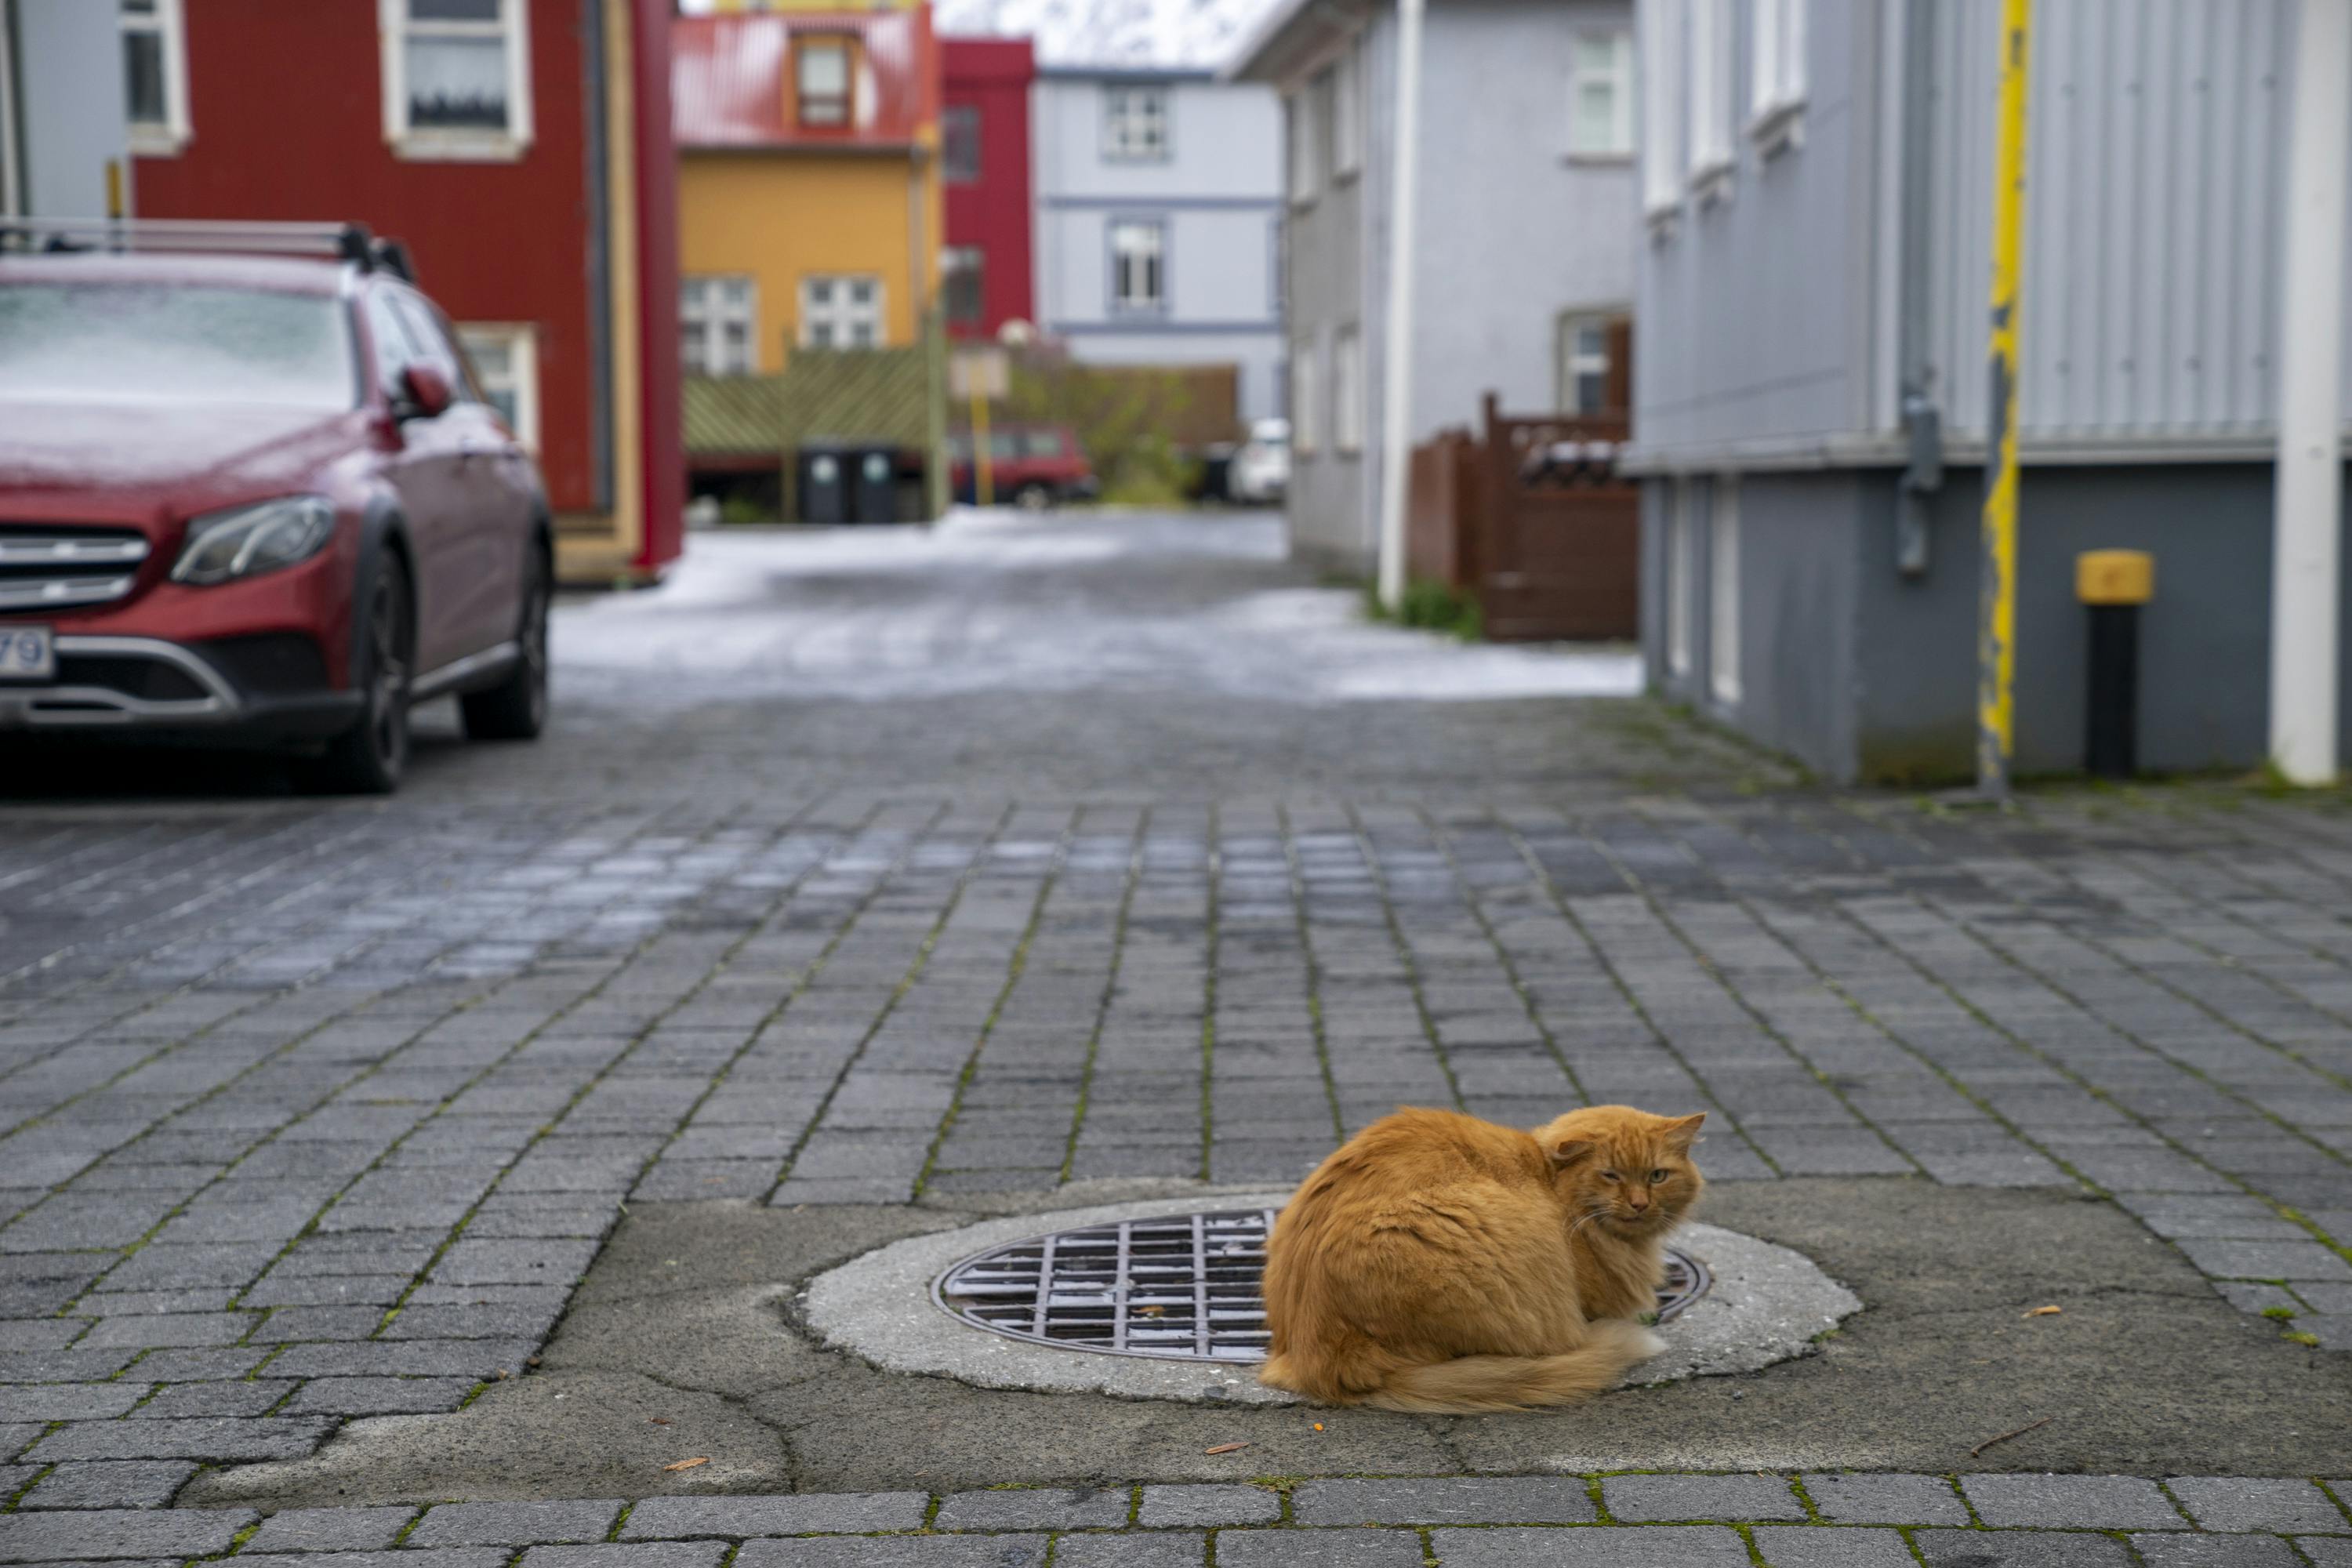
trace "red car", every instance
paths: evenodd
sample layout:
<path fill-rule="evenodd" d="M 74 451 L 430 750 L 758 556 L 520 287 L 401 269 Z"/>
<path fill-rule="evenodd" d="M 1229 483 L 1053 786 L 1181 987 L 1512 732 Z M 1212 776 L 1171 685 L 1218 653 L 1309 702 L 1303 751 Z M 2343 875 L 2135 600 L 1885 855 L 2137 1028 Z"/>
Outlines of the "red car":
<path fill-rule="evenodd" d="M 1084 450 L 1070 429 L 1061 426 L 995 426 L 990 433 L 992 501 L 1040 510 L 1063 501 L 1091 500 L 1098 492 L 1098 483 Z M 972 435 L 969 430 L 954 432 L 950 438 L 952 485 L 958 500 L 973 501 L 976 492 Z"/>
<path fill-rule="evenodd" d="M 399 249 L 345 230 L 335 259 L 158 253 L 0 253 L 0 731 L 110 732 L 300 748 L 323 787 L 379 794 L 395 788 L 408 754 L 408 708 L 427 697 L 457 694 L 468 736 L 517 739 L 538 735 L 546 717 L 552 526 L 538 468 L 483 397 L 445 317 L 410 281 Z"/>

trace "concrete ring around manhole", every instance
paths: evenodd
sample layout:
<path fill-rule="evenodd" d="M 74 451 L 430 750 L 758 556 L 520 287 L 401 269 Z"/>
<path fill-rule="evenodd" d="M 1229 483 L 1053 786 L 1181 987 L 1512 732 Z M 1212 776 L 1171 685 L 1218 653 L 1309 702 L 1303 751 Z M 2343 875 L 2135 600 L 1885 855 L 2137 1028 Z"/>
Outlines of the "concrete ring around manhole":
<path fill-rule="evenodd" d="M 1048 1235 L 1130 1221 L 1280 1207 L 1288 1193 L 1246 1193 L 1097 1206 L 989 1221 L 900 1240 L 816 1276 L 800 1298 L 802 1320 L 827 1346 L 852 1353 L 886 1371 L 948 1377 L 983 1387 L 1212 1403 L 1293 1404 L 1297 1397 L 1259 1385 L 1249 1365 L 1197 1359 L 1108 1353 L 1009 1337 L 953 1315 L 935 1295 L 934 1285 L 950 1269 L 981 1253 Z M 1753 1371 L 1810 1352 L 1816 1337 L 1861 1308 L 1860 1300 L 1799 1252 L 1703 1223 L 1678 1229 L 1673 1245 L 1711 1272 L 1711 1286 L 1659 1329 L 1669 1348 L 1627 1373 L 1627 1386 Z"/>

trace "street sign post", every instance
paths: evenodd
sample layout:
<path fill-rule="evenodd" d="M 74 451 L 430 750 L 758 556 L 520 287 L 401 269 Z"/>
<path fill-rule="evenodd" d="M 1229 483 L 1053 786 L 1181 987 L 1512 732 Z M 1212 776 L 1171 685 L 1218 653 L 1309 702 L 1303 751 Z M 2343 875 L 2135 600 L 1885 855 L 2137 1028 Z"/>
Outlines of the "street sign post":
<path fill-rule="evenodd" d="M 1990 400 L 1985 495 L 1981 522 L 1977 780 L 1979 793 L 1990 800 L 2005 800 L 2010 793 L 2014 727 L 2013 696 L 2017 541 L 2018 466 L 2017 447 L 2019 294 L 2025 153 L 2031 0 L 2003 0 L 1994 166 L 1989 365 Z"/>

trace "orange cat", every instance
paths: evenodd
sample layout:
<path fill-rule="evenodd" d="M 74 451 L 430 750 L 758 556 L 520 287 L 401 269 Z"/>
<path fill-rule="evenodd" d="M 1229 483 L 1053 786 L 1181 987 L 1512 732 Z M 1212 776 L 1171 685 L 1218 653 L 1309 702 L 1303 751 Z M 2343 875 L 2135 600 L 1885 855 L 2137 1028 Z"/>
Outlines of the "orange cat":
<path fill-rule="evenodd" d="M 1612 1386 L 1623 1371 L 1664 1347 L 1635 1318 L 1654 1309 L 1664 1238 L 1696 1200 L 1704 1183 L 1689 1154 L 1705 1113 L 1669 1119 L 1615 1105 L 1570 1111 L 1532 1134 L 1450 1111 L 1404 1109 L 1368 1128 L 1326 1160 L 1283 1208 L 1269 1241 L 1263 1287 L 1271 1343 L 1260 1381 L 1322 1402 L 1430 1412 L 1494 1411 L 1566 1404 Z"/>

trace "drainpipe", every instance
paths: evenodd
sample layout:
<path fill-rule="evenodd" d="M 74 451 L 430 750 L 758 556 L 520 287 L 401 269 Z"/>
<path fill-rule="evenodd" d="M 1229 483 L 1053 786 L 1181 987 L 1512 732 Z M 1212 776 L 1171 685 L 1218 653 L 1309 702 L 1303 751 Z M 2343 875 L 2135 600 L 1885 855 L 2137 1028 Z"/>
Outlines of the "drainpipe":
<path fill-rule="evenodd" d="M 2338 568 L 2341 496 L 2341 351 L 2347 190 L 2347 65 L 2352 63 L 2352 0 L 2300 0 L 2288 174 L 2285 274 L 2281 313 L 2281 414 L 2276 467 L 2269 735 L 2272 761 L 2290 783 L 2326 785 L 2337 776 Z"/>
<path fill-rule="evenodd" d="M 1930 522 L 1934 500 L 1943 482 L 1940 413 L 1934 396 L 1928 343 L 1930 332 L 1930 200 L 1933 174 L 1934 89 L 1934 30 L 1930 0 L 1913 0 L 1898 16 L 1904 33 L 1898 231 L 1900 247 L 1898 343 L 1900 417 L 1910 458 L 1899 483 L 1895 557 L 1898 573 L 1906 577 L 1924 577 L 1930 564 Z"/>
<path fill-rule="evenodd" d="M 1412 353 L 1414 254 L 1417 237 L 1418 130 L 1422 41 L 1425 0 L 1399 0 L 1399 32 L 1390 264 L 1384 373 L 1378 589 L 1381 603 L 1393 610 L 1401 605 L 1405 587 L 1406 511 L 1410 468 Z"/>

